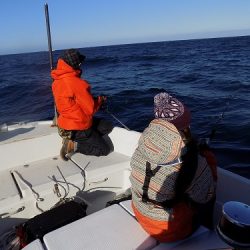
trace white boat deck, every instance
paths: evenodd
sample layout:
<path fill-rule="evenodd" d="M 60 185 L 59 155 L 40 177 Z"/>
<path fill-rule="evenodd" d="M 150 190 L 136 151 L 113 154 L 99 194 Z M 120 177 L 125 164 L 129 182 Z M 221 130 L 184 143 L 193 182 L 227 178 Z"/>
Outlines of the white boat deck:
<path fill-rule="evenodd" d="M 216 233 L 201 229 L 191 237 L 183 241 L 171 244 L 160 244 L 146 233 L 135 220 L 130 201 L 123 202 L 120 204 L 105 208 L 106 203 L 127 190 L 130 186 L 129 178 L 130 172 L 130 159 L 137 145 L 140 133 L 119 128 L 115 128 L 109 136 L 114 144 L 114 152 L 104 157 L 86 156 L 78 153 L 71 155 L 71 159 L 66 162 L 62 161 L 58 155 L 61 147 L 61 139 L 58 135 L 55 127 L 50 127 L 51 122 L 41 122 L 37 123 L 21 124 L 10 127 L 8 132 L 0 132 L 0 154 L 1 158 L 0 177 L 1 186 L 0 193 L 0 235 L 16 225 L 54 206 L 62 197 L 75 197 L 88 204 L 87 216 L 81 219 L 47 234 L 44 238 L 44 244 L 37 240 L 30 244 L 24 249 L 49 249 L 53 250 L 76 249 L 180 249 L 213 249 L 227 247 L 218 237 Z M 250 181 L 227 171 L 219 169 L 219 179 L 217 187 L 217 199 L 215 211 L 215 223 L 218 219 L 223 203 L 230 200 L 235 200 L 250 204 Z M 54 191 L 57 183 L 59 192 Z"/>
<path fill-rule="evenodd" d="M 0 132 L 0 154 L 1 158 L 0 177 L 1 184 L 0 195 L 0 214 L 1 218 L 0 229 L 0 233 L 14 225 L 49 209 L 62 198 L 75 197 L 86 202 L 88 205 L 87 213 L 89 214 L 104 208 L 107 202 L 130 187 L 130 183 L 128 178 L 130 173 L 130 158 L 137 144 L 140 133 L 136 132 L 129 133 L 125 130 L 120 128 L 115 128 L 112 133 L 111 138 L 115 145 L 115 151 L 104 157 L 87 156 L 77 153 L 72 155 L 70 160 L 66 162 L 62 161 L 58 154 L 60 150 L 62 141 L 57 132 L 57 128 L 50 126 L 51 122 L 37 122 L 39 123 L 18 124 L 10 127 L 8 132 Z M 55 185 L 57 184 L 59 188 L 59 192 L 55 193 Z M 117 143 L 123 140 L 125 144 L 121 145 Z M 128 148 L 122 145 L 131 145 Z"/>
<path fill-rule="evenodd" d="M 113 205 L 58 229 L 45 235 L 43 239 L 44 243 L 42 243 L 38 240 L 34 241 L 31 245 L 27 246 L 24 250 L 33 249 L 61 250 L 76 249 L 84 249 L 121 250 L 135 249 L 140 250 L 146 250 L 150 249 L 157 250 L 167 250 L 174 249 L 183 250 L 181 249 L 194 250 L 217 249 L 229 248 L 229 246 L 222 241 L 214 231 L 211 231 L 203 227 L 201 227 L 191 236 L 186 239 L 172 243 L 160 243 L 146 233 L 140 226 L 136 219 L 122 207 L 119 205 Z M 124 205 L 128 205 L 129 210 L 131 201 L 127 201 Z"/>

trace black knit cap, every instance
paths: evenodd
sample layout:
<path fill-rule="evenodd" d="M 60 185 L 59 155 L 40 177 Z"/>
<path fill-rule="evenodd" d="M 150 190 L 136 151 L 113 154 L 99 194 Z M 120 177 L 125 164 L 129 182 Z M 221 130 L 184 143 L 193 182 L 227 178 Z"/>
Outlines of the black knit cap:
<path fill-rule="evenodd" d="M 73 68 L 76 69 L 80 69 L 80 66 L 79 66 L 85 59 L 86 58 L 85 55 L 80 54 L 76 49 L 70 49 L 66 50 L 61 58 L 69 65 Z"/>

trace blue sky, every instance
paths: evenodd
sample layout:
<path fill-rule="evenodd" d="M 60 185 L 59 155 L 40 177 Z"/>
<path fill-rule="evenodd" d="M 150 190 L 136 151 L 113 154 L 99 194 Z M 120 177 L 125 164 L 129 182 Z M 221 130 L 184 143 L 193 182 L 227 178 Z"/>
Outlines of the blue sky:
<path fill-rule="evenodd" d="M 197 38 L 250 35 L 250 0 L 49 0 L 45 1 L 39 0 L 0 0 L 0 21 L 1 25 L 0 48 L 0 54 L 6 54 L 28 52 L 47 50 L 47 38 L 44 11 L 44 4 L 48 3 L 49 9 L 53 49 L 62 49 L 72 47 L 85 47 L 118 44 L 144 42 L 175 40 Z"/>

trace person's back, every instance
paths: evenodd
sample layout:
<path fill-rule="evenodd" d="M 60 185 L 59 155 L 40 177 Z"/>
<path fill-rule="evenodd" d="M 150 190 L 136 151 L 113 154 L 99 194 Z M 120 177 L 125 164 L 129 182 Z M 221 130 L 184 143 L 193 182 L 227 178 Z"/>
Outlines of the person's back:
<path fill-rule="evenodd" d="M 96 110 L 95 104 L 93 99 L 90 93 L 90 87 L 88 83 L 80 78 L 78 72 L 67 65 L 63 60 L 59 59 L 57 69 L 52 71 L 52 76 L 54 80 L 52 87 L 53 92 L 57 106 L 58 114 L 59 112 L 58 123 L 59 127 L 68 130 L 77 130 L 88 129 L 92 124 L 92 117 Z"/>
<path fill-rule="evenodd" d="M 139 141 L 138 147 L 133 155 L 131 162 L 131 166 L 132 170 L 130 178 L 132 186 L 132 206 L 138 221 L 148 233 L 160 241 L 170 242 L 182 239 L 191 234 L 199 225 L 197 208 L 196 204 L 204 204 L 212 198 L 214 193 L 214 185 L 211 171 L 204 158 L 193 152 L 195 149 L 191 146 L 186 148 L 181 136 L 179 132 L 174 125 L 162 119 L 154 119 L 143 132 Z M 187 154 L 194 154 L 193 159 L 197 161 L 192 163 L 184 157 Z"/>

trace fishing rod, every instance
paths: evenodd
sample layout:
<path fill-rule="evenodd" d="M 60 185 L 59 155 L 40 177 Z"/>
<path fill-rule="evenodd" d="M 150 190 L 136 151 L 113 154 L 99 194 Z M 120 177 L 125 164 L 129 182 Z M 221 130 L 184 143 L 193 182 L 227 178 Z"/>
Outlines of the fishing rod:
<path fill-rule="evenodd" d="M 219 116 L 216 122 L 213 127 L 212 126 L 211 132 L 208 138 L 211 141 L 214 137 L 217 130 L 219 126 L 219 125 L 224 118 L 226 112 L 227 112 L 229 105 L 229 101 L 227 101 L 226 104 L 226 106 L 224 110 Z"/>
<path fill-rule="evenodd" d="M 110 115 L 124 127 L 125 129 L 130 130 L 127 126 L 123 123 L 113 114 L 108 110 L 105 110 L 105 112 L 106 112 Z"/>
<path fill-rule="evenodd" d="M 47 33 L 48 45 L 49 54 L 50 66 L 50 70 L 53 70 L 53 58 L 52 45 L 51 38 L 50 25 L 49 14 L 48 5 L 49 4 L 45 3 L 44 8 L 45 12 L 46 26 Z M 56 126 L 57 124 L 57 113 L 56 106 L 54 103 L 54 117 L 52 126 Z"/>
<path fill-rule="evenodd" d="M 127 126 L 118 119 L 114 114 L 109 111 L 109 105 L 107 101 L 106 101 L 104 105 L 103 106 L 102 110 L 103 110 L 108 114 L 113 117 L 116 121 L 120 123 L 125 129 L 130 130 Z"/>
<path fill-rule="evenodd" d="M 217 121 L 216 121 L 211 130 L 211 131 L 207 137 L 202 137 L 199 139 L 199 143 L 201 146 L 205 146 L 210 144 L 210 143 L 214 138 L 218 128 L 225 116 L 225 114 L 228 110 L 230 102 L 230 100 L 235 96 L 233 95 L 229 95 L 228 98 L 227 102 L 226 100 L 226 105 L 224 109 L 221 114 L 219 114 Z"/>

